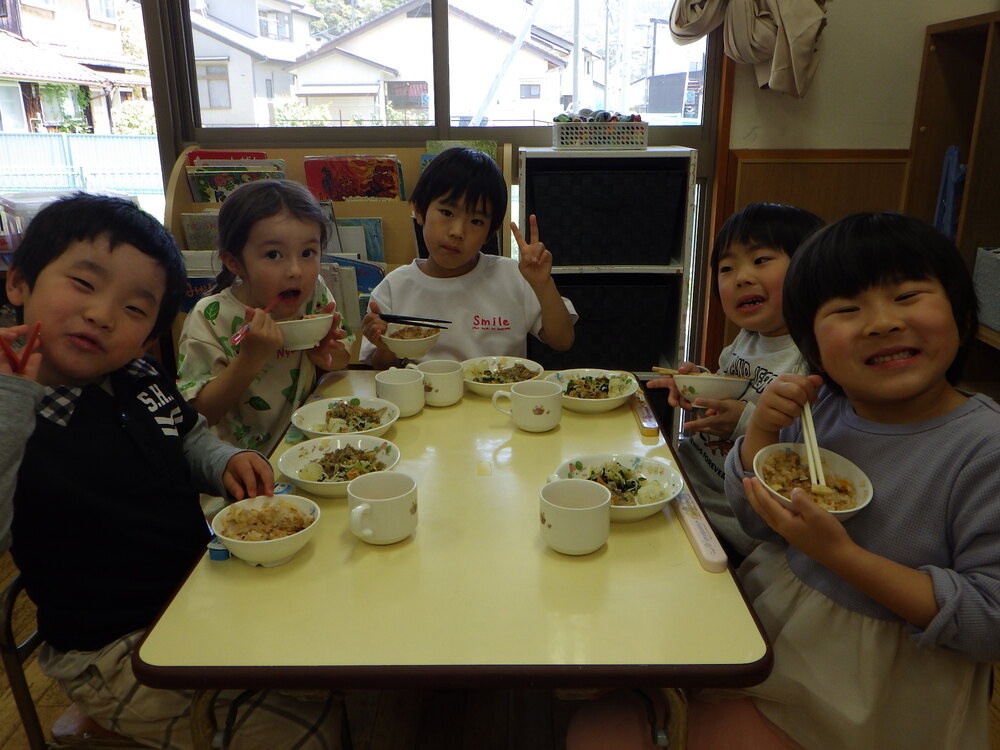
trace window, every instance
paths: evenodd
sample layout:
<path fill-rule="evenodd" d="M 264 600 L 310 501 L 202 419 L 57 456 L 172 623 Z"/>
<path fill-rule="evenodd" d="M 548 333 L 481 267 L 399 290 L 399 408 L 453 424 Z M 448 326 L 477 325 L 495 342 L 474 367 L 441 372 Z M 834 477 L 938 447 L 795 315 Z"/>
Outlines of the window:
<path fill-rule="evenodd" d="M 226 109 L 231 107 L 228 69 L 228 64 L 223 62 L 214 62 L 198 65 L 198 94 L 203 108 L 214 109 Z"/>
<path fill-rule="evenodd" d="M 525 99 L 539 99 L 541 96 L 541 88 L 540 84 L 528 84 L 522 83 L 520 86 L 520 98 Z"/>
<path fill-rule="evenodd" d="M 289 40 L 291 37 L 291 14 L 270 10 L 259 10 L 258 14 L 260 35 L 267 38 L 283 40 Z"/>
<path fill-rule="evenodd" d="M 89 15 L 91 19 L 113 23 L 117 22 L 117 15 L 116 11 L 115 0 L 88 0 Z"/>
<path fill-rule="evenodd" d="M 22 3 L 26 5 L 43 8 L 51 10 L 55 10 L 56 6 L 56 0 L 22 0 Z"/>
<path fill-rule="evenodd" d="M 20 86 L 0 81 L 0 132 L 28 132 L 28 128 Z"/>
<path fill-rule="evenodd" d="M 388 102 L 395 110 L 427 110 L 429 105 L 429 88 L 427 82 L 413 82 L 391 81 L 386 83 L 386 94 Z"/>

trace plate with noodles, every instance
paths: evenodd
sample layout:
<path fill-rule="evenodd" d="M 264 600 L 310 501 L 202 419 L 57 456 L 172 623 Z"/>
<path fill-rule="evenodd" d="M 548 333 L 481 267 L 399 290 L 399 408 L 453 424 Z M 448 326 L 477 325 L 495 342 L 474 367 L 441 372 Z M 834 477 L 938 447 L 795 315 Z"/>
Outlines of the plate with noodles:
<path fill-rule="evenodd" d="M 616 522 L 629 522 L 641 520 L 653 516 L 658 512 L 683 489 L 683 480 L 677 469 L 665 461 L 655 458 L 623 453 L 596 453 L 577 456 L 563 462 L 549 480 L 572 478 L 593 480 L 607 487 L 611 492 L 611 521 Z"/>
<path fill-rule="evenodd" d="M 398 463 L 400 456 L 398 447 L 392 442 L 370 435 L 315 438 L 290 447 L 278 457 L 277 464 L 280 471 L 294 483 L 299 490 L 310 495 L 325 497 L 335 497 L 346 496 L 348 483 L 354 478 L 367 473 L 390 470 Z"/>
<path fill-rule="evenodd" d="M 546 379 L 560 384 L 563 389 L 563 407 L 569 410 L 582 413 L 594 413 L 610 411 L 622 405 L 638 390 L 639 384 L 635 377 L 628 372 L 591 368 L 582 368 L 558 371 L 548 375 Z"/>
<path fill-rule="evenodd" d="M 291 423 L 310 438 L 315 438 L 334 435 L 366 435 L 379 436 L 384 434 L 399 417 L 399 408 L 392 401 L 371 397 L 348 396 L 335 398 L 322 398 L 309 401 L 293 413 Z"/>
<path fill-rule="evenodd" d="M 494 392 L 509 388 L 513 383 L 540 378 L 544 371 L 542 365 L 531 360 L 510 356 L 486 356 L 470 358 L 462 362 L 464 374 L 464 382 L 467 389 L 476 394 L 491 398 Z"/>

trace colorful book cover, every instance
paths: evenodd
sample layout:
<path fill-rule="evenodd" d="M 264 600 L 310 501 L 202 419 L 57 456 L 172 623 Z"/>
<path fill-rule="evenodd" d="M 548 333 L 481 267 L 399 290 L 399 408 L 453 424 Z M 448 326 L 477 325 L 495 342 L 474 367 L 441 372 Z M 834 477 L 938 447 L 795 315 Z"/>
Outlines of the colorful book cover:
<path fill-rule="evenodd" d="M 189 184 L 194 202 L 215 202 L 220 203 L 240 185 L 262 179 L 284 179 L 286 173 L 266 170 L 249 170 L 242 167 L 223 168 L 218 171 L 209 171 L 217 168 L 186 166 Z"/>
<path fill-rule="evenodd" d="M 190 251 L 218 251 L 218 211 L 202 211 L 204 212 L 181 213 L 181 222 L 185 240 L 185 248 Z"/>
<path fill-rule="evenodd" d="M 381 265 L 374 263 L 341 256 L 330 256 L 324 255 L 322 259 L 323 263 L 335 263 L 341 266 L 355 268 L 358 293 L 370 294 L 377 284 L 385 277 L 386 271 Z"/>
<path fill-rule="evenodd" d="M 428 140 L 425 145 L 427 154 L 434 155 L 453 147 L 469 148 L 487 154 L 496 161 L 497 147 L 497 142 L 489 140 Z"/>
<path fill-rule="evenodd" d="M 265 169 L 275 171 L 285 171 L 285 159 L 255 159 L 251 160 L 243 159 L 196 159 L 194 164 L 189 166 L 199 167 L 230 168 L 235 168 L 242 167 L 251 170 L 256 170 Z"/>
<path fill-rule="evenodd" d="M 267 159 L 267 153 L 262 151 L 239 150 L 193 149 L 187 153 L 186 157 L 187 161 L 187 165 L 194 165 L 197 159 Z"/>
<path fill-rule="evenodd" d="M 335 221 L 339 227 L 361 227 L 364 232 L 365 239 L 366 257 L 368 261 L 385 263 L 382 221 L 381 217 L 361 217 L 359 218 L 339 218 Z"/>
<path fill-rule="evenodd" d="M 307 156 L 303 162 L 307 186 L 318 200 L 344 201 L 349 200 L 400 200 L 403 194 L 402 190 L 401 167 L 396 157 L 392 155 L 354 155 L 350 156 Z"/>

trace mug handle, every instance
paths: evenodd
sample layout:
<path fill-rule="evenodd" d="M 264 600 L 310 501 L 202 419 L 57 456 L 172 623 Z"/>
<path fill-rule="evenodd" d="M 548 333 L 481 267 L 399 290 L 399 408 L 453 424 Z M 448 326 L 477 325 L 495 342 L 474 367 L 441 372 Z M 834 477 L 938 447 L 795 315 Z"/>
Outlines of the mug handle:
<path fill-rule="evenodd" d="M 510 402 L 512 398 L 512 395 L 510 391 L 505 391 L 501 390 L 494 392 L 492 399 L 492 405 L 500 412 L 509 416 L 512 416 L 512 405 L 510 409 L 503 409 L 498 403 L 498 399 L 505 398 Z"/>
<path fill-rule="evenodd" d="M 405 369 L 410 369 L 419 370 L 419 368 L 417 364 L 412 362 L 405 364 Z M 390 368 L 393 369 L 397 369 L 395 368 Z"/>
<path fill-rule="evenodd" d="M 350 515 L 350 528 L 356 535 L 369 537 L 373 535 L 373 530 L 365 525 L 363 521 L 364 514 L 369 511 L 371 506 L 367 503 L 361 503 L 352 509 Z"/>

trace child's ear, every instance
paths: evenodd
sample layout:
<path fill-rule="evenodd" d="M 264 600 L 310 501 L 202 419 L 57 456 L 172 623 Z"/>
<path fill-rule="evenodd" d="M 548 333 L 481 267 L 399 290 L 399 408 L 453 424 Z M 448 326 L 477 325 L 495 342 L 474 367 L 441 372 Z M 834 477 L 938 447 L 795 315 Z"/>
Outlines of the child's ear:
<path fill-rule="evenodd" d="M 219 256 L 224 266 L 235 276 L 241 276 L 243 269 L 242 265 L 238 258 L 233 254 L 228 252 L 224 252 Z"/>
<path fill-rule="evenodd" d="M 16 307 L 23 307 L 27 295 L 30 291 L 29 285 L 21 272 L 16 267 L 11 269 L 7 272 L 5 286 L 7 297 L 11 304 Z"/>
<path fill-rule="evenodd" d="M 420 211 L 417 207 L 415 203 L 411 202 L 411 207 L 413 215 L 418 225 L 423 226 L 425 214 Z"/>

